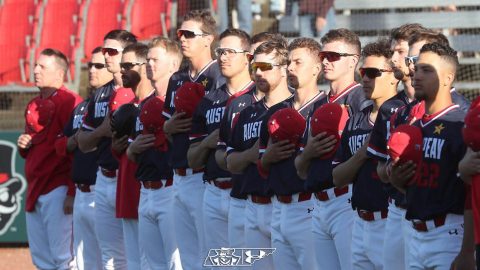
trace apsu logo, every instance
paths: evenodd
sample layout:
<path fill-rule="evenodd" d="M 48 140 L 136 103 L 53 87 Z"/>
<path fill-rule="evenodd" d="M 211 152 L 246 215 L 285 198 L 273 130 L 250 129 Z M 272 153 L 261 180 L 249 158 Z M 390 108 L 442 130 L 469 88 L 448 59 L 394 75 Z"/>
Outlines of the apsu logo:
<path fill-rule="evenodd" d="M 21 208 L 21 195 L 24 191 L 26 187 L 26 182 L 23 176 L 14 172 L 15 166 L 15 162 L 16 146 L 9 142 L 0 140 L 0 235 L 4 235 L 19 213 Z"/>

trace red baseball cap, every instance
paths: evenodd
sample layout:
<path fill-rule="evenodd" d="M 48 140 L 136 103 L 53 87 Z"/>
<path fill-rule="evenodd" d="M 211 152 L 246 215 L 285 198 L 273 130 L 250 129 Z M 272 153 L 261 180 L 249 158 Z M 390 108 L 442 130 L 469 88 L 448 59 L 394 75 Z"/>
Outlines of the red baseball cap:
<path fill-rule="evenodd" d="M 178 112 L 185 112 L 187 118 L 192 117 L 195 110 L 197 106 L 201 100 L 205 95 L 205 88 L 202 84 L 191 82 L 185 82 L 179 88 L 176 92 L 174 100 L 175 110 Z"/>
<path fill-rule="evenodd" d="M 393 130 L 389 139 L 387 143 L 387 151 L 389 156 L 394 160 L 398 158 L 400 163 L 404 163 L 410 160 L 417 164 L 421 164 L 423 157 L 423 137 L 422 132 L 420 128 L 412 125 L 402 124 Z M 421 167 L 417 165 L 417 168 Z"/>
<path fill-rule="evenodd" d="M 407 123 L 411 124 L 417 120 L 422 118 L 424 116 L 425 112 L 425 103 L 423 100 L 412 107 L 409 113 L 408 120 L 407 118 Z"/>
<path fill-rule="evenodd" d="M 153 97 L 148 100 L 142 107 L 140 114 L 140 120 L 143 126 L 142 134 L 154 134 L 156 138 L 155 143 L 155 147 L 166 146 L 166 138 L 165 134 L 163 130 L 163 125 L 165 120 L 162 114 L 164 103 L 159 97 Z"/>
<path fill-rule="evenodd" d="M 27 106 L 25 111 L 26 131 L 27 134 L 31 135 L 33 144 L 37 144 L 45 139 L 47 132 L 47 128 L 51 122 L 51 118 L 52 119 L 55 112 L 55 106 L 54 102 L 49 99 L 44 99 L 37 97 L 30 102 Z"/>
<path fill-rule="evenodd" d="M 306 126 L 306 122 L 302 115 L 299 114 L 295 109 L 291 108 L 284 108 L 275 112 L 270 118 L 268 122 L 268 131 L 273 141 L 276 142 L 285 140 L 289 140 L 292 144 L 298 145 L 301 138 L 305 130 Z"/>
<path fill-rule="evenodd" d="M 470 106 L 470 110 L 474 109 L 475 108 L 480 106 L 480 96 L 478 97 L 473 101 L 472 102 Z"/>
<path fill-rule="evenodd" d="M 109 107 L 111 113 L 118 109 L 121 105 L 133 102 L 134 98 L 135 100 L 135 95 L 131 88 L 122 88 L 124 87 L 117 89 L 113 94 L 110 100 Z"/>
<path fill-rule="evenodd" d="M 472 107 L 466 115 L 464 122 L 463 134 L 463 138 L 466 144 L 474 151 L 480 151 L 480 107 Z"/>

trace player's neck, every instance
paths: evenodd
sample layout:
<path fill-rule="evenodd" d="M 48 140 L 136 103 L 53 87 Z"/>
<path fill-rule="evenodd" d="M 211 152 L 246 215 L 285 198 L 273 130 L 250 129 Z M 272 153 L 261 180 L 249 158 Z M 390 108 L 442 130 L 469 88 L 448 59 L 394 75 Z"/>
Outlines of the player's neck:
<path fill-rule="evenodd" d="M 135 90 L 132 86 L 132 89 L 134 92 L 137 99 L 141 101 L 142 100 L 152 93 L 152 86 L 150 82 L 147 78 L 142 78 L 139 83 L 135 88 Z"/>
<path fill-rule="evenodd" d="M 155 88 L 156 94 L 160 99 L 164 100 L 166 95 L 167 90 L 170 76 L 164 76 L 153 82 L 152 81 L 152 86 Z"/>
<path fill-rule="evenodd" d="M 453 104 L 451 97 L 450 90 L 449 86 L 448 88 L 442 89 L 439 90 L 435 98 L 431 100 L 425 100 L 425 113 L 429 115 L 431 115 L 439 112 Z"/>
<path fill-rule="evenodd" d="M 118 73 L 113 74 L 114 83 L 117 88 L 123 87 L 122 75 L 119 71 Z"/>
<path fill-rule="evenodd" d="M 244 90 L 245 86 L 246 86 L 251 82 L 251 78 L 247 69 L 247 71 L 241 73 L 234 76 L 230 78 L 227 78 L 227 85 L 228 89 L 231 94 L 234 94 L 240 91 Z"/>
<path fill-rule="evenodd" d="M 415 99 L 414 96 L 415 91 L 414 88 L 411 83 L 411 78 L 410 78 L 407 80 L 402 82 L 404 87 L 404 92 L 408 98 L 409 102 L 413 101 Z M 407 76 L 406 74 L 405 76 Z"/>
<path fill-rule="evenodd" d="M 336 95 L 340 93 L 353 83 L 354 83 L 354 76 L 353 74 L 349 74 L 347 75 L 342 77 L 337 80 L 333 81 L 330 82 L 330 95 Z"/>
<path fill-rule="evenodd" d="M 301 87 L 300 87 L 295 90 L 295 98 L 294 105 L 296 109 L 299 109 L 317 95 L 319 94 L 316 83 L 313 83 L 307 86 Z"/>
<path fill-rule="evenodd" d="M 196 77 L 197 74 L 208 64 L 212 61 L 210 54 L 200 54 L 200 55 L 190 58 L 190 74 L 192 77 Z"/>
<path fill-rule="evenodd" d="M 271 107 L 281 102 L 291 96 L 291 93 L 288 88 L 286 81 L 281 83 L 276 87 L 277 88 L 271 90 L 267 93 L 265 93 L 265 104 L 269 107 Z"/>

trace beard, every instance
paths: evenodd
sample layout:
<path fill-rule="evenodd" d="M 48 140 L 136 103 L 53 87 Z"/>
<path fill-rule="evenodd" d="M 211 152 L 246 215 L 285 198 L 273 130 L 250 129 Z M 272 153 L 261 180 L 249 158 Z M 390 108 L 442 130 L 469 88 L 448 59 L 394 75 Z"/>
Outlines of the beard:
<path fill-rule="evenodd" d="M 122 82 L 124 87 L 127 88 L 132 88 L 136 86 L 137 86 L 141 79 L 140 74 L 137 72 L 133 70 L 129 70 L 124 74 L 122 76 Z"/>

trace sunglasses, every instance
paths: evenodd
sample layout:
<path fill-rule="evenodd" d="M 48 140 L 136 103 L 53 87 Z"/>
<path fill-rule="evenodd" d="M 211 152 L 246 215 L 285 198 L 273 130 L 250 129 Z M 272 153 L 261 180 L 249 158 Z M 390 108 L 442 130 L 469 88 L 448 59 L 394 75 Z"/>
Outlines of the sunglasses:
<path fill-rule="evenodd" d="M 383 72 L 393 72 L 392 70 L 388 70 L 375 68 L 360 68 L 359 71 L 362 78 L 366 75 L 368 78 L 373 79 L 374 79 L 381 76 Z"/>
<path fill-rule="evenodd" d="M 251 64 L 251 68 L 253 73 L 254 73 L 259 69 L 262 71 L 266 71 L 271 70 L 276 66 L 283 66 L 280 64 L 274 64 L 266 62 L 255 62 Z"/>
<path fill-rule="evenodd" d="M 92 69 L 90 68 L 95 67 L 95 69 L 102 69 L 106 67 L 106 64 L 100 63 L 95 63 L 89 62 L 87 63 L 88 69 Z"/>
<path fill-rule="evenodd" d="M 121 48 L 102 48 L 102 50 L 101 51 L 103 55 L 106 55 L 107 53 L 111 56 L 115 56 L 119 54 L 119 53 L 123 51 L 123 49 Z"/>
<path fill-rule="evenodd" d="M 358 56 L 358 54 L 341 53 L 329 51 L 321 51 L 319 54 L 320 59 L 323 63 L 323 61 L 326 57 L 327 61 L 332 62 L 339 61 L 341 57 L 350 56 Z"/>
<path fill-rule="evenodd" d="M 124 63 L 120 63 L 121 70 L 122 69 L 127 71 L 130 70 L 135 66 L 140 65 L 142 65 L 146 63 L 134 62 L 122 62 Z"/>
<path fill-rule="evenodd" d="M 179 39 L 183 36 L 187 39 L 192 39 L 196 37 L 197 36 L 205 36 L 209 35 L 205 33 L 201 33 L 189 30 L 177 30 L 177 38 Z"/>
<path fill-rule="evenodd" d="M 249 51 L 239 49 L 229 48 L 216 48 L 215 50 L 215 54 L 218 58 L 219 57 L 223 55 L 230 57 L 236 54 L 241 53 L 249 53 Z"/>
<path fill-rule="evenodd" d="M 405 63 L 407 67 L 409 67 L 411 63 L 412 64 L 415 65 L 417 63 L 418 59 L 418 55 L 416 56 L 409 56 L 405 57 Z"/>

